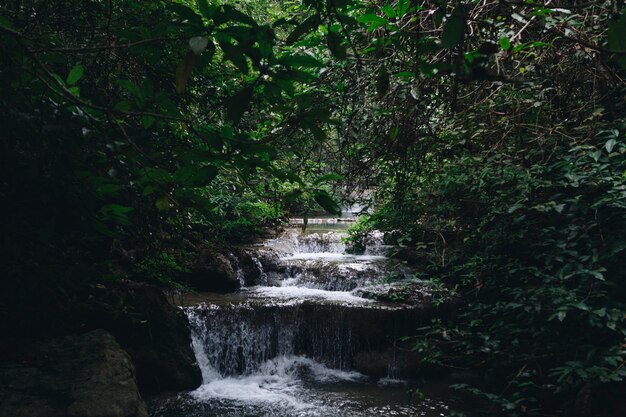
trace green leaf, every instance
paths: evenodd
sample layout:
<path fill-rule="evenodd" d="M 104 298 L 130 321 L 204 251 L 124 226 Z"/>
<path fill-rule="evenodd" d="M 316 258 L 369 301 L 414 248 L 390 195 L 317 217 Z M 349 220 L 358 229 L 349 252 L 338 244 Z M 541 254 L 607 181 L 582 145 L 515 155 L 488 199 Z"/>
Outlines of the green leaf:
<path fill-rule="evenodd" d="M 0 25 L 1 25 L 7 28 L 12 29 L 14 28 L 13 24 L 6 18 L 5 17 L 0 15 Z"/>
<path fill-rule="evenodd" d="M 341 38 L 337 34 L 333 32 L 329 32 L 326 38 L 328 47 L 334 57 L 340 60 L 345 60 L 347 57 L 347 52 L 345 47 L 341 43 Z"/>
<path fill-rule="evenodd" d="M 389 23 L 388 19 L 381 17 L 374 14 L 365 14 L 357 19 L 358 22 L 363 23 L 368 25 L 368 31 L 372 31 L 376 29 Z"/>
<path fill-rule="evenodd" d="M 162 197 L 161 197 L 155 201 L 155 205 L 158 211 L 161 212 L 168 212 L 171 206 L 171 203 L 169 198 L 165 196 L 164 196 Z"/>
<path fill-rule="evenodd" d="M 289 35 L 286 40 L 286 43 L 289 45 L 295 43 L 300 37 L 318 27 L 320 23 L 320 18 L 318 14 L 310 16 L 297 26 Z"/>
<path fill-rule="evenodd" d="M 105 220 L 109 220 L 125 226 L 131 225 L 130 219 L 128 218 L 127 214 L 133 211 L 135 208 L 114 204 L 109 204 L 104 206 L 99 210 Z"/>
<path fill-rule="evenodd" d="M 344 179 L 344 177 L 338 174 L 329 174 L 318 177 L 314 182 L 315 186 L 325 182 L 334 181 L 340 181 Z"/>
<path fill-rule="evenodd" d="M 409 9 L 411 4 L 410 0 L 398 0 L 396 7 L 397 17 L 402 17 L 406 14 Z"/>
<path fill-rule="evenodd" d="M 605 144 L 605 148 L 609 154 L 610 153 L 611 153 L 613 149 L 617 142 L 615 139 L 609 139 Z"/>
<path fill-rule="evenodd" d="M 500 39 L 499 42 L 500 45 L 503 50 L 507 51 L 511 48 L 511 44 L 509 39 L 508 37 L 504 37 Z"/>
<path fill-rule="evenodd" d="M 318 67 L 322 67 L 325 65 L 315 58 L 311 56 L 307 55 L 291 55 L 283 57 L 278 61 L 282 64 L 288 66 L 307 67 L 311 68 Z"/>
<path fill-rule="evenodd" d="M 197 3 L 198 3 L 198 7 L 201 13 L 205 18 L 210 19 L 211 19 L 215 10 L 215 7 L 209 5 L 207 0 L 198 0 Z"/>
<path fill-rule="evenodd" d="M 142 117 L 142 121 L 144 128 L 148 129 L 149 128 L 153 125 L 156 119 L 155 118 L 155 117 L 148 115 Z"/>
<path fill-rule="evenodd" d="M 66 83 L 71 86 L 75 84 L 81 79 L 84 74 L 84 67 L 81 65 L 76 65 L 70 72 L 68 76 L 67 75 Z"/>
<path fill-rule="evenodd" d="M 74 87 L 69 87 L 68 90 L 71 94 L 77 97 L 80 97 L 80 87 L 76 86 L 72 86 Z"/>
<path fill-rule="evenodd" d="M 392 6 L 388 4 L 382 7 L 382 10 L 389 19 L 396 17 L 396 12 Z"/>
<path fill-rule="evenodd" d="M 103 195 L 114 195 L 118 193 L 122 188 L 120 185 L 116 184 L 104 184 L 97 187 L 96 190 L 97 193 Z"/>
<path fill-rule="evenodd" d="M 312 124 L 307 124 L 307 127 L 309 131 L 313 134 L 314 138 L 320 141 L 323 141 L 327 139 L 327 136 L 323 129 L 321 129 L 318 125 L 310 123 Z"/>
<path fill-rule="evenodd" d="M 219 42 L 220 46 L 224 52 L 224 57 L 232 62 L 244 75 L 248 74 L 249 70 L 248 63 L 244 55 L 244 51 L 240 45 L 234 45 L 228 42 Z"/>
<path fill-rule="evenodd" d="M 229 21 L 234 21 L 242 23 L 247 24 L 254 27 L 258 26 L 255 20 L 246 14 L 238 10 L 234 7 L 230 5 L 224 5 L 219 9 L 215 10 L 213 14 L 213 20 L 216 25 L 220 25 Z"/>
<path fill-rule="evenodd" d="M 389 134 L 389 138 L 393 141 L 397 138 L 400 130 L 399 127 L 395 126 L 392 129 L 391 127 Z"/>
<path fill-rule="evenodd" d="M 339 215 L 341 214 L 341 209 L 337 202 L 325 191 L 317 191 L 314 195 L 314 199 L 323 209 L 332 214 Z"/>
<path fill-rule="evenodd" d="M 207 165 L 209 166 L 204 166 L 198 169 L 193 177 L 193 185 L 196 187 L 204 187 L 208 185 L 212 180 L 216 178 L 218 171 L 217 167 L 211 165 Z"/>
<path fill-rule="evenodd" d="M 283 196 L 283 201 L 288 202 L 292 202 L 296 200 L 299 196 L 303 194 L 303 191 L 299 189 L 297 189 L 288 193 Z"/>
<path fill-rule="evenodd" d="M 102 207 L 101 210 L 104 213 L 125 214 L 134 211 L 133 207 L 126 206 L 122 206 L 117 204 L 109 204 Z"/>
<path fill-rule="evenodd" d="M 276 76 L 282 79 L 286 79 L 304 83 L 307 83 L 316 79 L 316 76 L 308 72 L 303 71 L 294 69 L 289 70 L 281 71 L 276 74 Z"/>
<path fill-rule="evenodd" d="M 170 3 L 167 7 L 175 13 L 180 16 L 180 18 L 187 21 L 192 25 L 198 27 L 202 27 L 203 23 L 202 19 L 194 10 L 189 7 L 179 3 Z"/>
<path fill-rule="evenodd" d="M 444 26 L 441 41 L 442 46 L 452 49 L 459 45 L 463 39 L 465 26 L 465 24 L 461 7 L 456 7 L 453 11 L 451 15 L 447 20 Z"/>
<path fill-rule="evenodd" d="M 245 112 L 249 107 L 253 94 L 253 90 L 252 86 L 247 86 L 231 97 L 227 101 L 227 118 L 236 124 L 238 123 Z"/>
<path fill-rule="evenodd" d="M 346 6 L 347 4 L 347 0 L 330 0 L 331 4 L 336 8 L 342 8 Z"/>

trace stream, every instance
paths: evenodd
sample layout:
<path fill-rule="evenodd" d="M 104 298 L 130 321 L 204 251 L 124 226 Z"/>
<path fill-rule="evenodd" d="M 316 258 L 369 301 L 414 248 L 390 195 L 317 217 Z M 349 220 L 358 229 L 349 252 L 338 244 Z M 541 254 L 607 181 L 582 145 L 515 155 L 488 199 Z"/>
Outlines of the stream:
<path fill-rule="evenodd" d="M 390 270 L 386 253 L 390 247 L 382 244 L 382 236 L 372 234 L 364 254 L 348 254 L 343 239 L 348 223 L 324 219 L 310 219 L 305 231 L 297 223 L 281 235 L 249 250 L 257 270 L 254 282 L 249 282 L 239 270 L 242 290 L 229 294 L 195 294 L 186 300 L 184 308 L 191 326 L 193 347 L 204 382 L 196 391 L 163 396 L 151 400 L 149 404 L 151 417 L 306 417 L 321 416 L 362 417 L 385 416 L 449 416 L 451 412 L 445 384 L 415 379 L 417 374 L 415 354 L 399 342 L 401 336 L 409 334 L 424 322 L 428 314 L 422 306 L 378 302 L 363 297 L 367 289 L 383 285 L 382 279 Z"/>

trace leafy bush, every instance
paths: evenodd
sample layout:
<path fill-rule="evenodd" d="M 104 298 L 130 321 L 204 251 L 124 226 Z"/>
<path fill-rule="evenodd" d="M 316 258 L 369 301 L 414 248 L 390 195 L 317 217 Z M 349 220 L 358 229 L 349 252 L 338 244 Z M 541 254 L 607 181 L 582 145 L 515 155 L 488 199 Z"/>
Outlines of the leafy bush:
<path fill-rule="evenodd" d="M 548 395 L 564 394 L 571 399 L 584 385 L 621 381 L 625 378 L 626 293 L 624 277 L 626 242 L 626 140 L 617 132 L 626 132 L 624 123 L 616 129 L 601 131 L 593 144 L 569 143 L 555 146 L 555 159 L 549 164 L 535 163 L 526 168 L 507 160 L 491 161 L 484 159 L 470 166 L 463 157 L 450 162 L 441 176 L 431 184 L 438 192 L 416 188 L 412 197 L 416 203 L 410 213 L 418 222 L 405 223 L 406 208 L 399 209 L 401 216 L 389 216 L 391 202 L 367 221 L 372 227 L 381 226 L 402 230 L 407 240 L 417 242 L 437 233 L 446 234 L 448 243 L 463 247 L 443 263 L 428 265 L 431 274 L 458 288 L 463 298 L 462 308 L 451 320 L 436 319 L 415 338 L 415 349 L 423 353 L 425 361 L 445 366 L 483 369 L 509 382 L 505 390 L 492 391 L 489 385 L 482 388 L 462 386 L 472 392 L 496 402 L 511 413 L 541 414 Z M 470 211 L 463 201 L 471 201 L 475 206 Z M 364 232 L 359 226 L 356 236 Z"/>
<path fill-rule="evenodd" d="M 177 280 L 182 273 L 189 272 L 186 268 L 180 265 L 174 256 L 168 253 L 163 252 L 153 256 L 147 257 L 134 265 L 133 272 L 141 279 L 164 286 L 179 288 L 183 288 Z"/>

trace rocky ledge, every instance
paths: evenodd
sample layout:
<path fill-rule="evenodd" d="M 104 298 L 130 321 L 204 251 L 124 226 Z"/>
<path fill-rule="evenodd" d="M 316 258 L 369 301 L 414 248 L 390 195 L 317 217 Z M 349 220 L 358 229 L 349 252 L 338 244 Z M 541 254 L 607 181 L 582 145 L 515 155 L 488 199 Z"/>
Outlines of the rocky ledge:
<path fill-rule="evenodd" d="M 0 364 L 0 417 L 147 417 L 146 406 L 139 392 L 136 382 L 134 366 L 129 355 L 121 348 L 112 335 L 103 330 L 96 330 L 80 335 L 73 335 L 36 343 L 22 341 L 10 358 L 4 357 L 11 362 Z"/>

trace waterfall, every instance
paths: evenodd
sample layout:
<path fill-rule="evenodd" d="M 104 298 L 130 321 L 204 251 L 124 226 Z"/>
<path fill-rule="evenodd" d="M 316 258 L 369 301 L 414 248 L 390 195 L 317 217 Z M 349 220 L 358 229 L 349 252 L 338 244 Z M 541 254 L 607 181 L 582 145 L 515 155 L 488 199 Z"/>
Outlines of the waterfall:
<path fill-rule="evenodd" d="M 262 417 L 315 416 L 339 415 L 349 417 L 365 417 L 384 414 L 405 417 L 416 415 L 442 416 L 447 407 L 440 403 L 432 403 L 427 410 L 437 410 L 436 414 L 425 411 L 417 414 L 417 408 L 403 400 L 402 387 L 408 383 L 404 378 L 408 372 L 415 372 L 416 356 L 398 342 L 398 337 L 412 333 L 426 318 L 425 310 L 417 306 L 383 303 L 361 297 L 360 289 L 380 283 L 389 269 L 382 234 L 372 234 L 368 239 L 365 253 L 358 255 L 346 253 L 345 233 L 337 230 L 303 231 L 289 228 L 281 236 L 267 241 L 260 247 L 247 251 L 247 269 L 254 272 L 254 279 L 244 276 L 244 269 L 235 255 L 230 258 L 240 282 L 249 284 L 238 293 L 208 298 L 200 304 L 184 307 L 191 328 L 192 344 L 203 378 L 202 386 L 189 394 L 191 408 L 199 412 L 185 415 L 201 417 L 217 415 L 228 417 L 251 415 Z M 168 413 L 176 408 L 161 405 L 156 416 L 177 417 L 183 414 Z M 368 406 L 361 392 L 378 399 Z M 204 414 L 202 403 L 212 411 Z"/>

